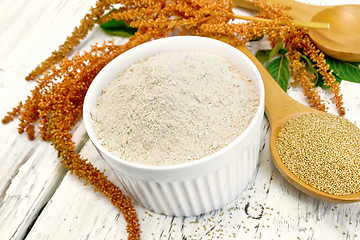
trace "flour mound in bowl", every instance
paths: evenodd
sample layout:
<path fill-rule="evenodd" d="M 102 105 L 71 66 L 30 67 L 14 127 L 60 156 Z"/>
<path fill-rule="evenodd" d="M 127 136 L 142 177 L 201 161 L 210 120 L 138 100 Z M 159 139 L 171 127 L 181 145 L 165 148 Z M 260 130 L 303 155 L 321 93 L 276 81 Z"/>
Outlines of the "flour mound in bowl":
<path fill-rule="evenodd" d="M 103 90 L 102 94 L 98 99 L 97 107 L 91 111 L 94 130 L 101 144 L 109 151 L 125 160 L 142 164 L 163 166 L 178 164 L 199 159 L 216 152 L 230 143 L 244 131 L 250 123 L 256 112 L 260 101 L 256 88 L 252 80 L 246 77 L 223 58 L 203 51 L 192 50 L 162 53 L 140 61 L 123 72 L 119 78 L 110 82 Z"/>

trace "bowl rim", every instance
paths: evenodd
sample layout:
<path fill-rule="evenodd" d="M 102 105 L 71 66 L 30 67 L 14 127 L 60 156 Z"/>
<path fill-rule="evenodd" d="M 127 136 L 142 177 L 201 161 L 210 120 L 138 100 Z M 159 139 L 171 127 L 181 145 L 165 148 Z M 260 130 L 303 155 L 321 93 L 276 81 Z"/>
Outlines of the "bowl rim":
<path fill-rule="evenodd" d="M 172 172 L 186 169 L 190 167 L 196 167 L 208 162 L 227 152 L 251 133 L 257 122 L 264 117 L 265 91 L 261 75 L 256 66 L 244 53 L 232 46 L 221 41 L 210 38 L 197 36 L 171 36 L 150 41 L 139 45 L 126 51 L 115 58 L 104 67 L 93 80 L 89 87 L 84 100 L 83 109 L 83 120 L 86 131 L 91 141 L 98 150 L 100 155 L 105 154 L 113 163 L 120 164 L 124 167 L 136 171 L 165 172 L 171 173 Z M 94 92 L 102 92 L 103 86 L 99 91 L 98 87 L 99 83 L 105 76 L 107 72 L 117 65 L 123 63 L 123 59 L 155 46 L 156 45 L 160 45 L 166 42 L 173 42 L 173 44 L 179 44 L 184 45 L 192 43 L 194 41 L 198 41 L 211 44 L 215 47 L 221 47 L 237 53 L 255 73 L 257 79 L 252 79 L 256 86 L 260 101 L 256 112 L 250 123 L 242 133 L 227 145 L 216 152 L 196 160 L 186 162 L 172 165 L 162 165 L 164 166 L 142 164 L 134 162 L 128 161 L 115 155 L 103 147 L 98 140 L 96 134 L 94 133 L 91 121 L 91 108 L 89 105 L 90 100 L 96 96 L 96 101 L 99 95 L 94 94 Z M 196 50 L 196 48 L 189 48 L 181 50 Z M 131 66 L 133 63 L 130 64 L 126 63 L 127 67 Z M 145 58 L 143 57 L 139 57 L 137 61 Z M 110 82 L 112 80 L 108 80 L 104 86 Z M 157 54 L 156 52 L 151 55 Z M 108 161 L 109 159 L 104 159 Z"/>

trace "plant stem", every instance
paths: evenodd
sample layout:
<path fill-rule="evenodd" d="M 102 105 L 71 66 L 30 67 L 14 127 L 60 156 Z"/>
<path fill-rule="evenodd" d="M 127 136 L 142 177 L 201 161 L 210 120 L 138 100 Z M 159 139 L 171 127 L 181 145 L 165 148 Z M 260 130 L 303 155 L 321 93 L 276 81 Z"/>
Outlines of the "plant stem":
<path fill-rule="evenodd" d="M 294 20 L 290 20 L 291 23 L 298 27 L 310 28 L 325 29 L 330 29 L 330 27 L 329 23 L 312 22 L 300 21 Z M 235 14 L 228 12 L 229 16 L 235 19 L 239 19 L 251 21 L 260 22 L 276 22 L 275 20 L 271 19 L 262 18 L 250 16 L 240 15 Z M 290 23 L 286 21 L 285 21 L 277 21 L 277 23 L 281 25 L 286 25 Z"/>

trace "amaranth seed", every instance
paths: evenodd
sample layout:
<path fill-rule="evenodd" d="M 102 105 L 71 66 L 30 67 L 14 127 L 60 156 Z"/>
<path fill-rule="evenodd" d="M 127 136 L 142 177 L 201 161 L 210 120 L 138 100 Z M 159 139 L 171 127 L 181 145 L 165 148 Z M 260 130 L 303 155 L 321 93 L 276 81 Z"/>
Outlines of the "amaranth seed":
<path fill-rule="evenodd" d="M 313 114 L 302 114 L 288 121 L 279 132 L 276 144 L 280 157 L 287 168 L 300 179 L 309 185 L 321 191 L 336 195 L 346 195 L 358 192 L 360 191 L 360 130 L 352 123 L 346 119 L 335 115 Z"/>

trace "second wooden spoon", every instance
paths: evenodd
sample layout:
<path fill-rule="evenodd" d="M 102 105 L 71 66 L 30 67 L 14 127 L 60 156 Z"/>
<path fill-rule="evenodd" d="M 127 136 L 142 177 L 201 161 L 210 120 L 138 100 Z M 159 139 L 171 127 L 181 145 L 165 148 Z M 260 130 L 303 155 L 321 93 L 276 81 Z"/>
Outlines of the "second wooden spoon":
<path fill-rule="evenodd" d="M 294 20 L 307 21 L 330 23 L 330 29 L 310 29 L 309 32 L 310 37 L 320 50 L 332 57 L 345 61 L 358 62 L 360 61 L 360 5 L 350 5 L 328 6 L 318 6 L 306 4 L 292 0 L 268 0 L 269 3 L 279 4 L 291 7 L 287 12 Z M 257 9 L 250 0 L 232 0 L 236 6 L 254 10 Z"/>

